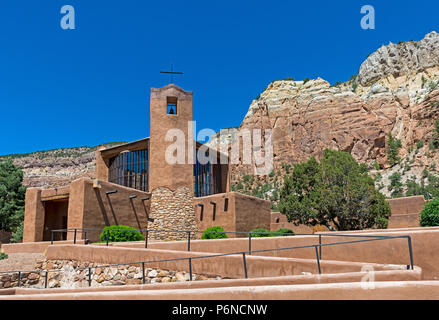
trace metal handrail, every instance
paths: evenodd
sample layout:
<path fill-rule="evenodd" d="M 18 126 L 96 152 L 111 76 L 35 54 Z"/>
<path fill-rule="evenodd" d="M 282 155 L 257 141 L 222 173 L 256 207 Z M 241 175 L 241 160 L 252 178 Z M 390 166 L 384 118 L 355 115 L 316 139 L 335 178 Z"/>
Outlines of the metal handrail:
<path fill-rule="evenodd" d="M 142 265 L 142 280 L 145 284 L 145 264 L 150 263 L 171 262 L 173 261 L 188 260 L 189 266 L 190 279 L 192 282 L 192 260 L 235 255 L 242 255 L 243 259 L 244 276 L 247 280 L 248 276 L 246 258 L 246 254 L 251 254 L 251 251 L 238 251 L 240 252 L 224 253 L 201 256 L 196 256 L 179 258 L 156 260 L 133 262 L 118 264 L 113 264 L 101 265 L 93 267 L 76 268 L 76 270 L 88 270 L 89 286 L 91 286 L 91 275 L 92 269 L 99 268 L 104 268 L 127 265 L 135 265 L 139 264 Z M 314 248 L 316 253 L 316 261 L 319 274 L 321 274 L 321 267 L 320 262 L 321 258 L 318 252 L 318 248 L 325 246 L 366 242 L 381 240 L 386 240 L 382 237 L 375 239 L 370 239 L 353 241 L 349 241 L 334 243 L 313 245 L 309 245 L 289 247 L 269 249 L 253 250 L 252 253 L 258 253 L 276 251 L 288 250 L 306 248 Z M 19 270 L 21 271 L 10 271 L 0 272 L 0 274 L 5 274 L 18 273 L 18 288 L 20 285 L 21 275 L 24 273 L 45 273 L 45 288 L 47 288 L 48 272 L 62 272 L 62 270 L 39 270 L 25 271 Z M 410 266 L 412 271 L 414 269 L 411 242 L 411 236 L 389 236 L 390 239 L 401 238 L 407 238 L 409 242 L 410 261 L 411 263 L 408 267 Z"/>
<path fill-rule="evenodd" d="M 320 262 L 321 258 L 322 247 L 344 244 L 350 244 L 375 241 L 391 239 L 407 239 L 410 259 L 410 265 L 407 265 L 407 269 L 414 269 L 413 253 L 411 239 L 410 235 L 395 236 L 339 234 L 302 234 L 278 233 L 276 234 L 294 235 L 319 236 L 319 244 L 317 244 L 269 249 L 251 250 L 251 234 L 269 234 L 265 232 L 232 232 L 225 231 L 217 233 L 247 234 L 249 237 L 249 250 L 229 253 L 212 254 L 212 255 L 179 258 L 159 260 L 145 261 L 117 264 L 101 265 L 99 268 L 111 267 L 112 266 L 133 265 L 142 264 L 143 282 L 145 284 L 145 264 L 148 263 L 171 262 L 171 261 L 188 260 L 189 266 L 190 280 L 192 280 L 192 260 L 199 259 L 235 255 L 242 255 L 244 272 L 244 277 L 247 278 L 247 269 L 246 254 L 269 252 L 308 248 L 314 248 L 315 252 L 318 271 L 321 275 L 321 266 Z M 345 241 L 322 244 L 321 240 L 322 236 L 356 237 L 361 238 L 368 238 L 361 240 Z M 48 272 L 63 272 L 60 270 L 37 270 L 35 271 L 12 271 L 0 272 L 2 274 L 18 273 L 18 285 L 20 287 L 21 273 L 45 273 L 45 288 L 47 288 Z M 148 237 L 148 233 L 156 231 L 161 232 L 177 232 L 188 233 L 188 251 L 190 251 L 190 233 L 201 233 L 204 231 L 192 230 L 154 230 L 149 229 L 140 231 L 146 231 L 146 240 Z M 60 229 L 51 231 L 51 240 L 53 244 L 53 232 L 75 232 L 74 244 L 76 240 L 77 231 L 101 231 L 101 229 L 85 228 L 75 228 L 73 229 Z M 91 286 L 91 277 L 92 267 L 76 268 L 76 270 L 88 270 L 89 286 Z M 130 232 L 137 230 L 121 229 L 110 229 L 113 230 L 121 230 Z M 107 247 L 108 245 L 108 235 L 107 237 Z M 147 240 L 146 245 L 147 248 Z"/>

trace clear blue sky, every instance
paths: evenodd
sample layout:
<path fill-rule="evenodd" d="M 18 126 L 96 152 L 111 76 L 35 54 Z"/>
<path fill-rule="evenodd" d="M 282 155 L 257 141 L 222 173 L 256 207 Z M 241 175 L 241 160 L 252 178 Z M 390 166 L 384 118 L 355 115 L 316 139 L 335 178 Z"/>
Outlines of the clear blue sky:
<path fill-rule="evenodd" d="M 0 105 L 1 109 L 0 142 L 0 154 L 21 153 L 62 147 L 91 146 L 112 141 L 130 141 L 149 136 L 149 87 L 160 87 L 169 83 L 169 78 L 159 73 L 173 62 L 175 70 L 185 72 L 184 76 L 176 76 L 176 84 L 187 90 L 194 90 L 194 115 L 198 128 L 211 128 L 215 130 L 240 124 L 251 102 L 272 80 L 293 77 L 297 80 L 319 76 L 331 82 L 344 81 L 357 72 L 363 60 L 381 45 L 399 41 L 418 40 L 433 29 L 439 32 L 439 1 L 276 1 L 146 1 L 56 0 L 26 1 L 2 1 L 0 5 Z M 76 30 L 64 30 L 60 28 L 61 7 L 67 4 L 73 5 L 76 12 Z M 366 4 L 374 5 L 376 12 L 376 30 L 362 30 L 360 7 Z"/>

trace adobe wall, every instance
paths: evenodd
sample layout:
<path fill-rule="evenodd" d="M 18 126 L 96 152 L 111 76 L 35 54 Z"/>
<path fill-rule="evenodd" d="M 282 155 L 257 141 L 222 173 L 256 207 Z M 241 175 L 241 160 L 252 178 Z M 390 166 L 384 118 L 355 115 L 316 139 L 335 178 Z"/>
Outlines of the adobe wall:
<path fill-rule="evenodd" d="M 198 226 L 198 230 L 203 231 L 210 227 L 217 226 L 222 226 L 225 231 L 238 232 L 248 232 L 256 228 L 264 228 L 268 229 L 270 226 L 270 202 L 265 200 L 235 192 L 229 192 L 227 193 L 219 194 L 203 197 L 194 198 L 195 212 Z M 228 234 L 227 237 L 242 237 L 243 235 Z M 216 203 L 214 216 L 214 206 L 211 202 Z M 204 207 L 199 207 L 200 203 Z"/>
<path fill-rule="evenodd" d="M 342 283 L 320 284 L 288 285 L 256 286 L 184 289 L 140 290 L 129 288 L 132 290 L 104 291 L 94 292 L 89 290 L 85 292 L 65 293 L 57 293 L 59 289 L 51 294 L 38 294 L 30 289 L 16 289 L 0 295 L 1 300 L 89 300 L 177 300 L 439 300 L 439 281 L 397 281 L 395 282 L 374 282 L 373 287 L 365 288 L 363 283 Z M 22 294 L 27 291 L 35 294 Z M 16 291 L 18 295 L 11 293 Z"/>
<path fill-rule="evenodd" d="M 236 218 L 235 197 L 233 193 L 223 193 L 202 197 L 198 197 L 194 198 L 194 205 L 197 224 L 197 230 L 203 231 L 210 227 L 217 226 L 222 226 L 227 231 L 236 232 L 236 227 L 235 222 Z M 216 202 L 215 215 L 214 214 L 214 206 L 211 202 Z M 228 237 L 232 237 L 235 235 L 229 234 Z"/>
<path fill-rule="evenodd" d="M 79 274 L 77 278 L 78 287 L 72 288 L 42 289 L 28 288 L 18 287 L 6 289 L 0 289 L 0 296 L 5 295 L 24 295 L 69 293 L 92 292 L 96 293 L 101 292 L 107 292 L 137 290 L 183 290 L 199 288 L 214 288 L 235 287 L 258 286 L 289 285 L 359 282 L 365 277 L 371 274 L 364 272 L 316 275 L 310 274 L 295 276 L 271 277 L 244 279 L 226 279 L 206 281 L 188 281 L 186 276 L 180 280 L 168 282 L 165 275 L 170 272 L 165 271 L 162 276 L 162 270 L 158 272 L 156 277 L 149 277 L 149 272 L 145 272 L 147 283 L 143 286 L 141 276 L 141 271 L 135 267 L 129 267 L 127 271 L 134 273 L 130 281 L 125 281 L 126 285 L 108 286 L 100 286 L 96 283 L 103 274 L 105 279 L 114 278 L 111 268 L 92 268 L 93 273 L 99 272 L 97 279 L 93 279 L 91 288 L 86 280 L 87 276 L 82 277 L 79 271 L 75 273 Z M 374 281 L 414 281 L 422 279 L 420 270 L 411 271 L 403 270 L 393 270 L 389 271 L 377 271 L 373 273 Z M 117 271 L 116 276 L 125 274 L 125 268 Z M 152 283 L 152 279 L 161 279 L 161 281 Z M 99 283 L 105 283 L 105 281 L 120 281 L 118 280 L 104 280 Z M 52 285 L 57 284 L 52 281 Z M 83 286 L 82 289 L 79 284 Z"/>
<path fill-rule="evenodd" d="M 87 231 L 87 238 L 93 241 L 98 241 L 102 229 L 108 225 L 127 225 L 139 229 L 146 229 L 148 224 L 147 220 L 150 208 L 150 200 L 142 201 L 142 198 L 151 196 L 150 194 L 142 191 L 99 180 L 99 187 L 94 188 L 93 181 L 86 178 L 73 181 L 70 187 L 70 195 L 68 219 L 68 228 L 97 228 L 97 231 Z M 71 231 L 66 239 L 73 240 L 74 235 Z M 83 233 L 77 233 L 77 239 L 82 239 Z M 107 192 L 117 190 L 117 192 L 112 194 L 107 194 Z M 131 200 L 130 196 L 137 196 Z"/>
<path fill-rule="evenodd" d="M 164 187 L 153 189 L 151 197 L 151 211 L 150 218 L 154 219 L 154 222 L 150 222 L 147 229 L 156 230 L 197 230 L 197 224 L 194 211 L 193 196 L 193 192 L 191 188 L 181 187 L 174 191 Z M 187 233 L 154 232 L 149 232 L 149 239 L 175 240 L 182 239 L 187 239 Z M 195 234 L 191 237 L 196 238 Z"/>
<path fill-rule="evenodd" d="M 279 212 L 271 212 L 270 231 L 275 231 L 280 229 L 283 228 L 291 229 L 294 233 L 309 234 L 314 233 L 314 231 L 313 227 L 302 225 L 297 226 L 292 223 L 293 222 L 288 222 L 287 217 L 283 214 Z M 327 228 L 322 226 L 321 229 L 326 229 L 327 231 Z"/>
<path fill-rule="evenodd" d="M 190 257 L 194 258 L 209 255 L 209 253 L 201 252 L 190 252 L 150 249 L 138 249 L 119 247 L 106 247 L 90 245 L 55 245 L 47 247 L 46 260 L 72 260 L 106 264 L 115 264 L 148 261 L 156 261 Z M 299 275 L 303 272 L 318 273 L 317 263 L 314 257 L 310 259 L 304 259 L 247 255 L 246 259 L 247 263 L 248 277 L 271 277 L 276 276 Z M 231 278 L 244 278 L 243 257 L 239 253 L 238 255 L 222 256 L 192 260 L 192 272 L 208 275 L 218 275 Z M 387 265 L 370 263 L 322 260 L 320 264 L 322 273 L 333 273 L 360 272 L 365 266 L 372 267 L 375 271 L 386 270 L 405 270 L 406 266 Z M 177 261 L 155 262 L 146 263 L 146 267 L 189 272 L 188 260 L 175 260 Z"/>
<path fill-rule="evenodd" d="M 43 204 L 41 200 L 41 189 L 37 188 L 29 188 L 26 190 L 25 201 L 25 212 L 23 232 L 23 242 L 29 242 L 40 241 L 43 239 L 44 217 L 44 209 Z"/>
<path fill-rule="evenodd" d="M 415 196 L 399 198 L 391 199 L 386 199 L 390 206 L 392 212 L 392 216 L 410 214 L 419 214 L 423 209 L 425 204 L 425 200 L 423 196 Z"/>
<path fill-rule="evenodd" d="M 420 213 L 424 207 L 425 203 L 425 198 L 421 195 L 422 196 L 415 196 L 399 198 L 391 199 L 386 199 L 390 205 L 392 214 L 389 220 L 388 224 L 388 228 L 399 228 L 418 227 L 420 224 Z"/>
<path fill-rule="evenodd" d="M 391 239 L 370 242 L 322 247 L 322 258 L 331 260 L 399 264 L 410 264 L 407 239 Z M 439 226 L 430 228 L 400 229 L 393 230 L 389 229 L 359 231 L 353 232 L 327 232 L 332 235 L 339 234 L 398 235 L 409 235 L 412 241 L 414 264 L 422 268 L 425 279 L 439 280 L 439 257 L 437 253 L 439 249 Z M 228 252 L 247 251 L 249 247 L 248 239 L 219 239 L 215 240 L 197 240 L 191 241 L 191 251 L 224 253 Z M 252 250 L 258 250 L 296 246 L 313 245 L 318 244 L 318 234 L 310 236 L 252 238 Z M 314 248 L 300 249 L 261 253 L 253 253 L 253 255 L 275 255 L 281 257 L 289 257 L 313 259 L 315 255 Z M 149 248 L 169 250 L 186 250 L 188 245 L 184 242 L 169 242 L 165 243 L 152 243 L 148 245 Z M 332 237 L 323 239 L 322 243 L 351 241 L 359 238 L 343 237 Z M 124 244 L 124 246 L 142 246 L 134 244 Z"/>
<path fill-rule="evenodd" d="M 193 161 L 189 161 L 189 155 L 195 149 L 187 146 L 191 143 L 193 148 L 194 146 L 192 131 L 188 129 L 188 124 L 193 120 L 192 99 L 193 93 L 190 91 L 185 91 L 174 84 L 170 84 L 161 88 L 151 88 L 150 99 L 150 148 L 149 171 L 150 191 L 160 187 L 165 187 L 171 190 L 175 190 L 180 187 L 186 187 L 193 191 Z M 184 152 L 184 159 L 183 163 L 169 164 L 166 160 L 166 152 L 168 147 L 173 144 L 178 144 Z M 173 97 L 177 98 L 177 114 L 167 114 L 167 97 Z M 175 137 L 171 137 L 172 141 L 166 140 L 165 138 L 169 129 L 177 129 L 184 133 L 184 137 L 180 140 L 175 141 Z"/>
<path fill-rule="evenodd" d="M 261 228 L 270 229 L 270 220 L 271 206 L 270 201 L 264 200 L 259 198 L 246 195 L 237 192 L 233 192 L 235 199 L 235 205 L 236 227 L 236 231 L 241 232 L 247 232 L 253 229 L 257 228 Z"/>

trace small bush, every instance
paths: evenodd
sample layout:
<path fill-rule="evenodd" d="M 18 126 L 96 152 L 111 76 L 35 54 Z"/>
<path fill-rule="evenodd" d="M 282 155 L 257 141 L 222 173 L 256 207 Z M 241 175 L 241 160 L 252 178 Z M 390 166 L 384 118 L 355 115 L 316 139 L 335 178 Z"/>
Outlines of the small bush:
<path fill-rule="evenodd" d="M 264 228 L 257 228 L 250 231 L 251 237 L 269 237 L 273 236 L 271 232 L 268 230 Z"/>
<path fill-rule="evenodd" d="M 0 260 L 7 259 L 8 259 L 8 255 L 6 253 L 2 252 L 0 252 Z"/>
<path fill-rule="evenodd" d="M 294 232 L 290 229 L 284 228 L 280 228 L 279 230 L 272 232 L 272 236 L 293 236 L 294 234 Z"/>
<path fill-rule="evenodd" d="M 23 238 L 23 234 L 24 220 L 23 220 L 17 228 L 12 234 L 12 236 L 10 240 L 11 243 L 17 243 L 21 242 Z"/>
<path fill-rule="evenodd" d="M 220 233 L 226 231 L 220 226 L 216 226 L 208 228 L 207 228 L 205 232 L 202 235 L 202 239 L 217 239 L 228 238 L 227 234 L 225 233 Z"/>
<path fill-rule="evenodd" d="M 421 216 L 420 225 L 424 227 L 437 226 L 439 226 L 439 198 L 433 200 L 426 203 L 424 208 L 421 212 Z"/>
<path fill-rule="evenodd" d="M 113 225 L 104 228 L 100 236 L 101 241 L 106 242 L 107 240 L 107 229 L 108 231 L 108 242 L 116 242 L 137 241 L 144 240 L 144 237 L 141 232 L 134 228 L 129 226 L 121 225 Z"/>

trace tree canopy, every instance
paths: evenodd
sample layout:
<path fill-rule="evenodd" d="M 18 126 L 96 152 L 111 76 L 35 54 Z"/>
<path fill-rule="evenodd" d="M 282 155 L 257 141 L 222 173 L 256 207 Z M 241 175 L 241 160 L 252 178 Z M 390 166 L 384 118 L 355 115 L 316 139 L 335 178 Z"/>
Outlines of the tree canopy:
<path fill-rule="evenodd" d="M 15 231 L 21 225 L 24 218 L 24 210 L 25 194 L 26 188 L 22 185 L 23 177 L 23 173 L 21 169 L 14 165 L 12 160 L 10 158 L 4 161 L 0 161 L 0 229 L 7 231 Z"/>
<path fill-rule="evenodd" d="M 385 197 L 375 188 L 373 179 L 369 176 L 367 166 L 363 164 L 359 164 L 349 153 L 326 149 L 320 163 L 313 157 L 306 161 L 295 165 L 291 173 L 285 177 L 283 186 L 280 192 L 279 210 L 287 216 L 288 221 L 297 225 L 302 224 L 312 226 L 319 225 L 332 226 L 339 230 L 359 230 L 367 228 L 386 228 L 389 217 L 391 213 L 389 204 L 385 201 Z"/>

